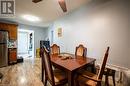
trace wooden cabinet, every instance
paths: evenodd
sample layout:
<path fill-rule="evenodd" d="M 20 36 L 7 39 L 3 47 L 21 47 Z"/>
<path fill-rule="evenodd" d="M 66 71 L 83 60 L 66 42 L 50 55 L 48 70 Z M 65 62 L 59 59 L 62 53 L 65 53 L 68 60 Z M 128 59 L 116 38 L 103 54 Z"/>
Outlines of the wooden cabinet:
<path fill-rule="evenodd" d="M 15 24 L 5 23 L 0 22 L 0 30 L 4 30 L 8 31 L 9 39 L 9 41 L 14 40 L 12 41 L 17 41 L 17 26 L 19 25 Z M 17 48 L 8 48 L 8 54 L 9 64 L 14 63 L 18 62 L 17 61 Z"/>
<path fill-rule="evenodd" d="M 8 28 L 7 24 L 3 23 L 0 23 L 0 30 L 7 30 Z"/>
<path fill-rule="evenodd" d="M 9 32 L 9 39 L 13 40 L 17 40 L 17 24 L 10 24 L 4 23 L 0 23 L 0 30 L 5 30 Z"/>
<path fill-rule="evenodd" d="M 8 54 L 9 57 L 9 64 L 16 63 L 17 63 L 17 49 L 15 48 L 9 48 L 8 51 L 9 56 Z"/>
<path fill-rule="evenodd" d="M 17 38 L 17 27 L 13 25 L 13 27 L 12 25 L 10 29 L 9 30 L 9 39 L 11 39 L 16 40 Z"/>

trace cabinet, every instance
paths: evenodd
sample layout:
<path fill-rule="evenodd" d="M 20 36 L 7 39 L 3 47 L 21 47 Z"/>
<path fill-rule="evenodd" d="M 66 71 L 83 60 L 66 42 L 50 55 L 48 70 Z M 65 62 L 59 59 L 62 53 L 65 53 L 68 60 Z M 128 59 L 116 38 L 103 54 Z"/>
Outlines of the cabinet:
<path fill-rule="evenodd" d="M 9 39 L 11 39 L 16 40 L 17 38 L 17 27 L 14 25 L 13 24 L 9 30 Z"/>
<path fill-rule="evenodd" d="M 17 63 L 17 49 L 15 48 L 9 48 L 8 50 L 9 60 L 9 64 L 16 63 Z"/>
<path fill-rule="evenodd" d="M 9 39 L 9 41 L 14 40 L 12 41 L 17 41 L 17 27 L 18 25 L 17 24 L 13 24 L 0 22 L 0 30 L 4 30 L 8 31 Z M 17 48 L 16 47 L 14 48 L 8 48 L 8 58 L 9 64 L 14 63 L 18 62 L 17 61 Z"/>
<path fill-rule="evenodd" d="M 10 24 L 4 23 L 0 23 L 0 30 L 5 30 L 9 32 L 9 39 L 13 40 L 17 40 L 17 24 Z"/>

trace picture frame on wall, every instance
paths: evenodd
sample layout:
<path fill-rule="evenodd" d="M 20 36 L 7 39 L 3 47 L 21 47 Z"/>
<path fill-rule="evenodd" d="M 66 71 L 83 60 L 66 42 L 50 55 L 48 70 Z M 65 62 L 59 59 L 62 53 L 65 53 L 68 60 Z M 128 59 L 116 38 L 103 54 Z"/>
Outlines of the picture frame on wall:
<path fill-rule="evenodd" d="M 62 37 L 62 28 L 58 28 L 58 37 Z"/>

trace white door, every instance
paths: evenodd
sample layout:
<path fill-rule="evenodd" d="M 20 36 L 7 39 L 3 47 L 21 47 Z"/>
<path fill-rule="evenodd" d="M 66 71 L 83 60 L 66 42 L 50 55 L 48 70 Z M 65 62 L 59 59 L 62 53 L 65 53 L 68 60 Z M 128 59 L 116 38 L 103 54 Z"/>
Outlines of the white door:
<path fill-rule="evenodd" d="M 28 54 L 28 33 L 26 32 L 19 32 L 18 35 L 18 54 Z"/>

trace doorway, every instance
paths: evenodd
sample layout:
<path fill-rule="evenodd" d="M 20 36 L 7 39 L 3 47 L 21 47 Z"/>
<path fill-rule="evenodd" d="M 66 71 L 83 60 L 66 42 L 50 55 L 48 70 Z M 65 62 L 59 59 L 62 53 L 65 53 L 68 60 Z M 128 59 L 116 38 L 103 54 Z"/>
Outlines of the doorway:
<path fill-rule="evenodd" d="M 24 58 L 34 58 L 34 31 L 32 30 L 18 29 L 18 56 L 21 57 L 22 56 Z"/>
<path fill-rule="evenodd" d="M 54 36 L 54 31 L 52 29 L 51 34 L 51 39 L 50 37 L 51 46 L 53 44 Z"/>

